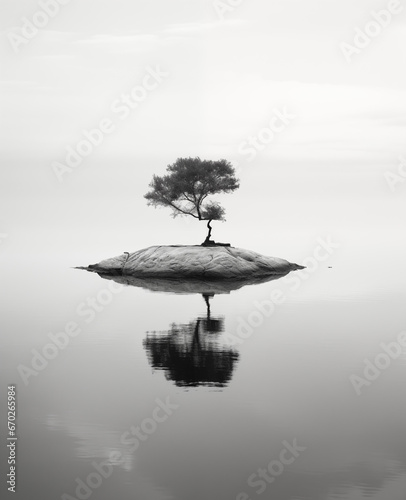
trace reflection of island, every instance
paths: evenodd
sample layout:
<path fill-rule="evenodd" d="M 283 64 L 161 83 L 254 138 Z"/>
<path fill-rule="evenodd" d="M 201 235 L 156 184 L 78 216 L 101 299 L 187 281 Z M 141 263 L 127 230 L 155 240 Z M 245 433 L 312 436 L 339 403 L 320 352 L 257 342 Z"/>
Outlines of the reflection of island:
<path fill-rule="evenodd" d="M 164 332 L 148 332 L 144 344 L 151 366 L 156 369 L 164 370 L 167 379 L 173 380 L 177 386 L 206 386 L 225 387 L 231 379 L 234 368 L 240 355 L 234 350 L 228 347 L 220 345 L 217 340 L 217 335 L 223 331 L 224 319 L 220 317 L 212 318 L 210 312 L 209 295 L 204 295 L 207 307 L 207 318 L 198 317 L 195 321 L 188 324 L 172 324 L 171 329 Z"/>
<path fill-rule="evenodd" d="M 255 277 L 240 279 L 214 280 L 192 279 L 145 278 L 141 278 L 133 276 L 123 276 L 115 274 L 97 273 L 101 278 L 111 280 L 124 285 L 139 287 L 155 292 L 165 292 L 179 294 L 201 294 L 204 296 L 211 296 L 215 294 L 228 294 L 232 291 L 237 290 L 245 286 L 264 283 L 275 280 L 287 275 L 289 273 L 281 274 L 276 274 L 260 277 Z"/>
<path fill-rule="evenodd" d="M 189 278 L 142 278 L 134 276 L 111 273 L 97 273 L 101 278 L 111 280 L 124 285 L 139 287 L 155 292 L 178 294 L 201 294 L 206 302 L 207 310 L 207 317 L 199 317 L 188 324 L 172 324 L 171 329 L 161 332 L 148 332 L 144 344 L 150 364 L 154 369 L 163 370 L 167 379 L 172 380 L 177 386 L 188 387 L 206 386 L 223 387 L 229 383 L 239 358 L 238 352 L 228 346 L 220 344 L 218 337 L 223 330 L 224 318 L 211 316 L 209 299 L 216 294 L 228 294 L 245 286 L 264 283 L 286 276 L 288 272 L 258 277 L 247 277 L 239 279 L 228 279 L 216 280 Z M 95 272 L 95 269 L 87 269 Z"/>

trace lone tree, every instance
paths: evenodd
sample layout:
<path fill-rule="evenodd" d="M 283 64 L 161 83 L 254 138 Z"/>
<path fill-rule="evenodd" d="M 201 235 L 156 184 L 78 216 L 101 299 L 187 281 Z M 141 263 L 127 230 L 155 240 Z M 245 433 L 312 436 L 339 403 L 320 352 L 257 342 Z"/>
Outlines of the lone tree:
<path fill-rule="evenodd" d="M 161 177 L 155 174 L 149 186 L 151 190 L 144 196 L 148 201 L 148 205 L 171 207 L 173 217 L 180 215 L 189 215 L 199 220 L 207 221 L 208 234 L 202 245 L 215 244 L 210 239 L 212 230 L 211 223 L 214 219 L 224 221 L 225 210 L 219 203 L 212 201 L 206 201 L 207 196 L 219 193 L 231 193 L 239 187 L 239 182 L 235 175 L 235 170 L 229 162 L 223 159 L 217 161 L 205 160 L 197 158 L 178 158 L 174 164 L 166 166 L 168 174 Z"/>

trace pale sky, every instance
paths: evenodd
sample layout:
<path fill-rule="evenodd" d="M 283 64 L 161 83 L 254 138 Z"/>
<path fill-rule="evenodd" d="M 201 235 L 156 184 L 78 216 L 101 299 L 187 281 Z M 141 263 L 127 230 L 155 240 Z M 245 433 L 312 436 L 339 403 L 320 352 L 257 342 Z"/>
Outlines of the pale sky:
<path fill-rule="evenodd" d="M 226 11 L 221 20 L 212 0 L 70 0 L 27 42 L 16 44 L 14 36 L 22 36 L 23 17 L 32 20 L 42 8 L 33 0 L 3 0 L 1 7 L 1 159 L 2 163 L 0 233 L 14 233 L 30 235 L 37 228 L 50 228 L 59 236 L 92 233 L 100 246 L 105 232 L 125 245 L 131 232 L 130 250 L 158 242 L 193 243 L 195 238 L 203 239 L 205 229 L 192 221 L 169 219 L 169 211 L 149 208 L 142 197 L 153 174 L 163 174 L 166 166 L 180 157 L 225 158 L 237 165 L 242 188 L 224 201 L 229 223 L 215 226 L 220 240 L 236 236 L 243 226 L 261 228 L 270 221 L 298 234 L 345 227 L 349 220 L 355 225 L 354 231 L 379 224 L 396 228 L 403 220 L 400 215 L 406 183 L 392 194 L 383 176 L 386 169 L 396 171 L 399 155 L 406 155 L 405 131 L 406 119 L 406 4 L 379 0 L 246 0 Z M 65 162 L 68 147 L 75 147 L 87 132 L 107 119 L 113 129 L 76 168 L 59 182 L 51 165 Z M 387 9 L 389 4 L 398 5 L 387 26 L 348 62 L 339 44 L 354 44 L 355 28 L 363 29 L 373 18 L 370 11 Z M 241 144 L 267 126 L 277 110 L 296 116 L 267 145 L 262 145 L 252 161 L 240 151 Z M 151 68 L 165 75 L 128 116 L 117 112 L 122 96 L 141 83 Z M 181 236 L 191 231 L 191 241 Z"/>

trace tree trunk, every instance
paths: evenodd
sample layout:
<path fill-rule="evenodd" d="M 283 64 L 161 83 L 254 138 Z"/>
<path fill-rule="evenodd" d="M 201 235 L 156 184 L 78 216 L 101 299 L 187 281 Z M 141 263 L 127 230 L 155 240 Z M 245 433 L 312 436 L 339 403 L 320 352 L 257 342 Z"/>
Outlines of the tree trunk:
<path fill-rule="evenodd" d="M 209 228 L 208 234 L 206 238 L 205 242 L 209 242 L 211 236 L 212 228 L 210 224 L 212 219 L 210 219 L 207 224 L 208 230 Z"/>

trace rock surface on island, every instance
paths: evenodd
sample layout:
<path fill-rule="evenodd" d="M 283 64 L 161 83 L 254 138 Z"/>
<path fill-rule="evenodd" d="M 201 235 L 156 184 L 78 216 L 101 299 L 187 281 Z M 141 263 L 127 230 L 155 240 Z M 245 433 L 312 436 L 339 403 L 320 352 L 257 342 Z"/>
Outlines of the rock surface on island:
<path fill-rule="evenodd" d="M 214 280 L 221 279 L 241 279 L 273 275 L 282 275 L 303 267 L 280 258 L 264 256 L 252 251 L 238 248 L 222 246 L 207 247 L 199 245 L 193 246 L 153 246 L 131 253 L 125 253 L 119 256 L 104 260 L 95 265 L 91 265 L 86 269 L 102 274 L 143 277 L 168 278 L 201 278 Z"/>

